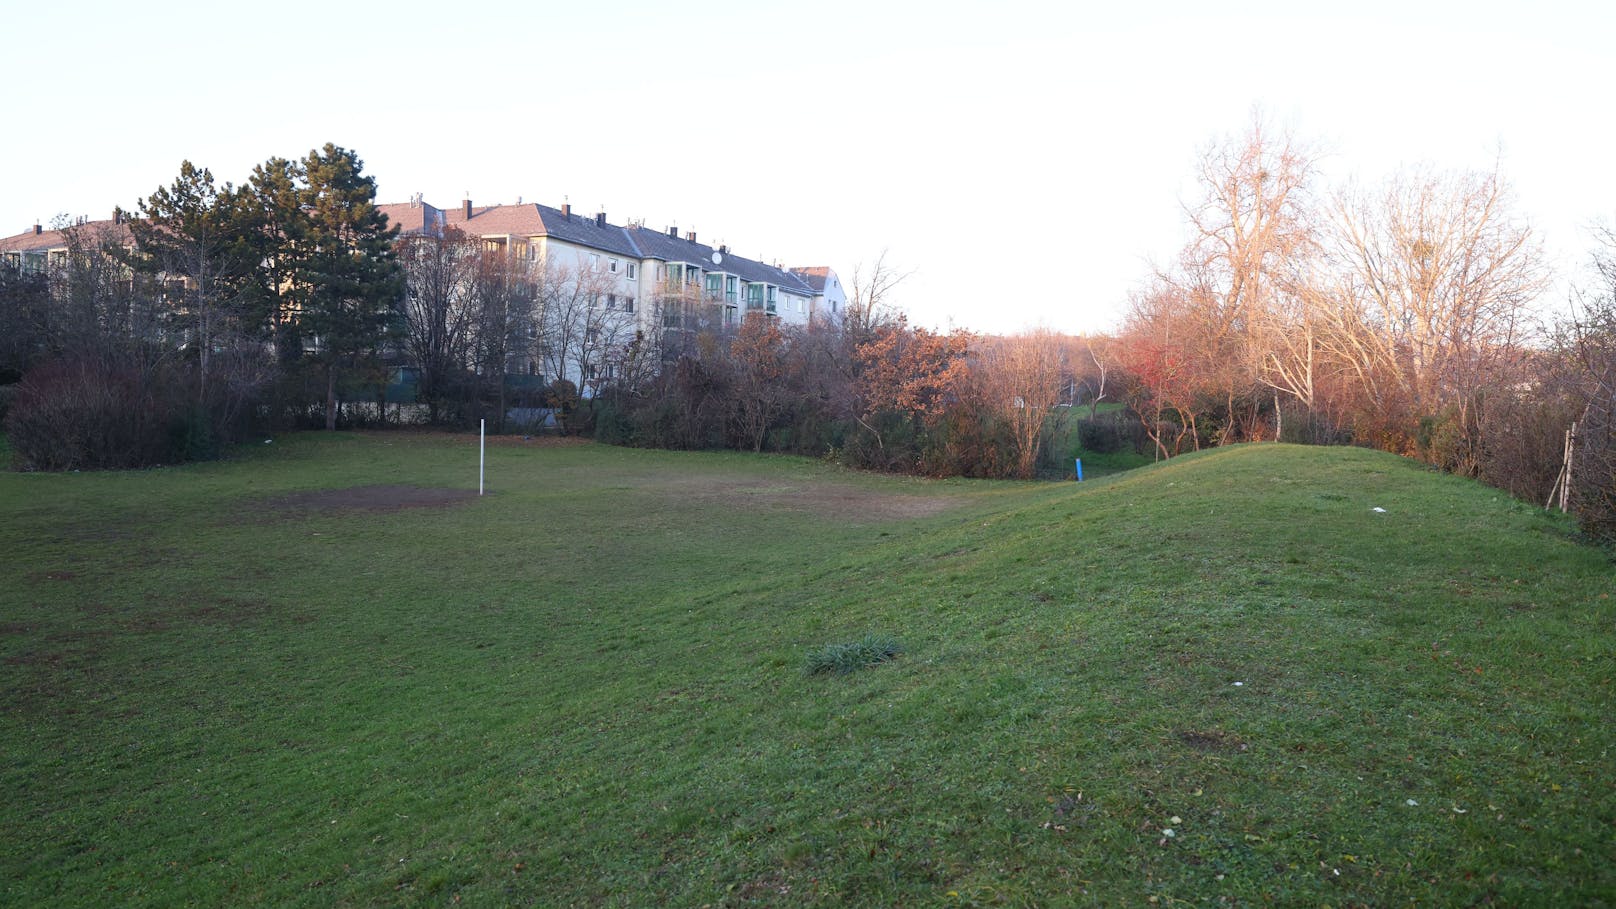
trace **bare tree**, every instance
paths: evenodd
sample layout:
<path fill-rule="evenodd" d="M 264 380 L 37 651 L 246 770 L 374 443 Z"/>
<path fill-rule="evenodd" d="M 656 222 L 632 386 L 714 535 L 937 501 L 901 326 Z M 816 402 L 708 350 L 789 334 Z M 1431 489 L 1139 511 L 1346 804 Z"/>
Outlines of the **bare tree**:
<path fill-rule="evenodd" d="M 1548 276 L 1541 248 L 1528 225 L 1513 214 L 1511 194 L 1496 170 L 1490 173 L 1439 174 L 1420 169 L 1396 175 L 1378 192 L 1351 185 L 1335 197 L 1330 239 L 1339 264 L 1334 305 L 1322 308 L 1328 319 L 1325 343 L 1353 375 L 1368 406 L 1384 420 L 1399 405 L 1409 412 L 1395 415 L 1405 423 L 1450 409 L 1466 450 L 1451 467 L 1473 473 L 1476 445 L 1475 393 L 1511 361 L 1524 338 L 1529 307 L 1545 286 Z"/>
<path fill-rule="evenodd" d="M 429 409 L 429 420 L 436 424 L 443 401 L 455 379 L 471 365 L 473 339 L 480 338 L 477 301 L 489 299 L 487 282 L 493 275 L 478 275 L 482 257 L 478 243 L 453 226 L 439 236 L 425 234 L 408 236 L 398 241 L 399 257 L 405 271 L 406 291 L 404 306 L 407 329 L 406 343 L 420 371 L 419 389 Z M 508 298 L 501 287 L 497 303 L 502 309 Z M 504 338 L 503 326 L 493 326 L 494 332 Z"/>
<path fill-rule="evenodd" d="M 755 452 L 760 451 L 774 420 L 787 409 L 789 403 L 783 383 L 786 373 L 787 339 L 775 320 L 762 313 L 750 313 L 731 339 L 727 349 L 731 376 L 729 387 L 730 417 L 737 436 Z"/>
<path fill-rule="evenodd" d="M 1262 358 L 1259 379 L 1274 392 L 1275 441 L 1283 432 L 1283 408 L 1278 395 L 1284 394 L 1297 402 L 1308 415 L 1315 416 L 1319 413 L 1327 360 L 1322 349 L 1321 335 L 1325 329 L 1332 300 L 1321 285 L 1305 276 L 1298 276 L 1285 283 L 1274 296 L 1271 304 L 1265 311 L 1258 350 Z"/>
<path fill-rule="evenodd" d="M 1060 401 L 1067 370 L 1064 339 L 1053 332 L 1041 328 L 1011 337 L 984 338 L 979 344 L 972 371 L 977 374 L 988 405 L 998 412 L 1011 429 L 1014 446 L 1015 474 L 1028 480 L 1034 476 L 1041 445 L 1052 422 L 1058 420 L 1056 404 Z"/>
<path fill-rule="evenodd" d="M 1106 399 L 1108 394 L 1107 388 L 1111 370 L 1112 354 L 1109 348 L 1113 345 L 1109 338 L 1099 338 L 1091 336 L 1083 339 L 1084 352 L 1094 368 L 1088 383 L 1090 413 L 1089 417 L 1092 421 L 1097 417 L 1099 404 Z"/>
<path fill-rule="evenodd" d="M 475 266 L 470 278 L 472 337 L 469 347 L 481 397 L 492 391 L 496 408 L 495 429 L 502 433 L 507 410 L 508 374 L 513 371 L 513 361 L 527 361 L 529 350 L 540 343 L 537 312 L 543 292 L 543 273 L 524 260 L 510 256 L 504 248 L 486 248 L 474 257 Z"/>
<path fill-rule="evenodd" d="M 1132 378 L 1121 399 L 1137 417 L 1161 459 L 1182 453 L 1186 439 L 1196 450 L 1200 446 L 1195 403 L 1205 378 L 1195 367 L 1203 359 L 1203 334 L 1209 325 L 1194 317 L 1188 293 L 1173 283 L 1158 279 L 1153 285 L 1132 294 L 1117 352 L 1122 366 Z M 1172 446 L 1168 448 L 1168 433 L 1172 433 Z"/>
<path fill-rule="evenodd" d="M 126 236 L 102 222 L 98 224 L 63 220 L 58 223 L 66 248 L 46 273 L 53 305 L 45 315 L 44 332 L 54 353 L 71 351 L 96 355 L 138 351 L 143 360 L 170 359 L 184 338 L 174 336 L 171 314 L 163 299 L 166 288 L 161 280 L 132 270 L 127 263 Z"/>
<path fill-rule="evenodd" d="M 1594 230 L 1596 244 L 1589 283 L 1573 292 L 1572 311 L 1556 332 L 1559 352 L 1571 367 L 1577 389 L 1576 401 L 1581 416 L 1564 430 L 1565 443 L 1571 450 L 1562 469 L 1571 473 L 1558 481 L 1566 484 L 1581 527 L 1592 536 L 1607 541 L 1616 540 L 1616 229 L 1604 225 Z"/>
<path fill-rule="evenodd" d="M 1288 331 L 1287 313 L 1278 311 L 1300 265 L 1311 256 L 1314 246 L 1311 187 L 1314 172 L 1313 153 L 1285 132 L 1272 129 L 1255 113 L 1245 136 L 1212 145 L 1202 154 L 1196 174 L 1202 195 L 1184 208 L 1194 236 L 1180 257 L 1179 268 L 1167 276 L 1180 289 L 1187 316 L 1195 320 L 1197 359 L 1183 364 L 1210 388 L 1215 387 L 1224 398 L 1221 441 L 1257 437 L 1256 393 L 1269 375 L 1271 345 Z"/>
<path fill-rule="evenodd" d="M 858 342 L 865 341 L 876 328 L 889 324 L 900 314 L 891 297 L 895 290 L 912 272 L 901 271 L 886 261 L 887 252 L 883 251 L 871 265 L 855 265 L 843 326 L 845 331 Z"/>

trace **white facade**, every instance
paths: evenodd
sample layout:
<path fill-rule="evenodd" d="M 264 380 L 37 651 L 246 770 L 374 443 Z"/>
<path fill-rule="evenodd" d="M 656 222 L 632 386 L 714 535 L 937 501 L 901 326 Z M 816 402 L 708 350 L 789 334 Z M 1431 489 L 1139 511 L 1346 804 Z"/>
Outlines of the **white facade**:
<path fill-rule="evenodd" d="M 552 330 L 535 344 L 551 348 L 552 361 L 543 365 L 544 374 L 569 378 L 585 390 L 612 378 L 610 357 L 600 357 L 598 364 L 553 351 L 557 344 L 596 344 L 621 351 L 641 338 L 705 326 L 733 326 L 754 312 L 788 325 L 805 325 L 826 310 L 846 307 L 832 272 L 827 280 L 836 296 L 828 299 L 805 274 L 737 256 L 727 248 L 698 243 L 695 233 L 611 224 L 603 213 L 589 215 L 533 204 L 474 207 L 470 201 L 450 209 L 437 209 L 416 198 L 409 203 L 381 206 L 407 232 L 434 232 L 450 226 L 506 250 L 507 254 L 544 269 L 548 278 L 573 285 L 574 302 L 582 298 L 600 311 L 586 318 L 588 339 L 558 338 Z M 533 371 L 536 365 L 529 362 L 522 371 Z M 809 269 L 815 276 L 829 269 Z"/>

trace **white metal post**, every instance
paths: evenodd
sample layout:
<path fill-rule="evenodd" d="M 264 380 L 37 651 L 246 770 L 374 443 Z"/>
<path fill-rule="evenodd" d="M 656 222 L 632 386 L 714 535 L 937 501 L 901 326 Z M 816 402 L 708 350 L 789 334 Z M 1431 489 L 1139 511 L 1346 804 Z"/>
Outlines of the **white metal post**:
<path fill-rule="evenodd" d="M 479 439 L 479 496 L 484 495 L 484 484 L 486 457 L 486 420 L 480 420 Z"/>

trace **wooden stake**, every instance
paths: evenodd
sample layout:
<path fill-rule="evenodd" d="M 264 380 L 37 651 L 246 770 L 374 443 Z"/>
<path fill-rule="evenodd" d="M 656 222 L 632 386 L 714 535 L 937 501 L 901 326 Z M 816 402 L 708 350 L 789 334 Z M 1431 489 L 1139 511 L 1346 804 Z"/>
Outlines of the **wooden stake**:
<path fill-rule="evenodd" d="M 1566 430 L 1566 481 L 1559 489 L 1559 513 L 1566 514 L 1566 507 L 1571 499 L 1571 475 L 1576 467 L 1577 435 L 1577 424 L 1571 424 L 1571 429 Z"/>
<path fill-rule="evenodd" d="M 1561 511 L 1565 512 L 1565 490 L 1569 483 L 1568 473 L 1570 460 L 1569 453 L 1571 442 L 1571 429 L 1564 432 L 1561 469 L 1558 473 L 1544 506 L 1546 511 L 1554 507 L 1558 499 Z"/>

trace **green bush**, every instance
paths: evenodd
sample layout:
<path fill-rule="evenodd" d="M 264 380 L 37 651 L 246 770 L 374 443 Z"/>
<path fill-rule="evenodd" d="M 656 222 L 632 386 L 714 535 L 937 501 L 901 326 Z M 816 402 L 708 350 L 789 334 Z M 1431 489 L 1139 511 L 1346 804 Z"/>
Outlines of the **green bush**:
<path fill-rule="evenodd" d="M 1420 458 L 1446 472 L 1474 476 L 1477 472 L 1477 461 L 1474 441 L 1476 434 L 1473 424 L 1474 414 L 1480 408 L 1473 406 L 1467 411 L 1451 405 L 1434 415 L 1421 417 L 1416 432 L 1415 441 Z"/>
<path fill-rule="evenodd" d="M 1104 454 L 1116 452 L 1122 448 L 1124 441 L 1123 435 L 1116 420 L 1108 416 L 1092 419 L 1082 419 L 1078 421 L 1078 430 L 1079 444 L 1084 451 Z"/>
<path fill-rule="evenodd" d="M 606 444 L 628 446 L 635 444 L 635 426 L 630 414 L 613 402 L 605 400 L 597 399 L 594 403 L 594 419 L 593 434 L 596 441 Z"/>
<path fill-rule="evenodd" d="M 902 653 L 901 645 L 894 639 L 886 636 L 870 634 L 856 641 L 827 645 L 809 653 L 806 661 L 805 672 L 810 675 L 826 673 L 844 674 L 893 660 Z"/>

